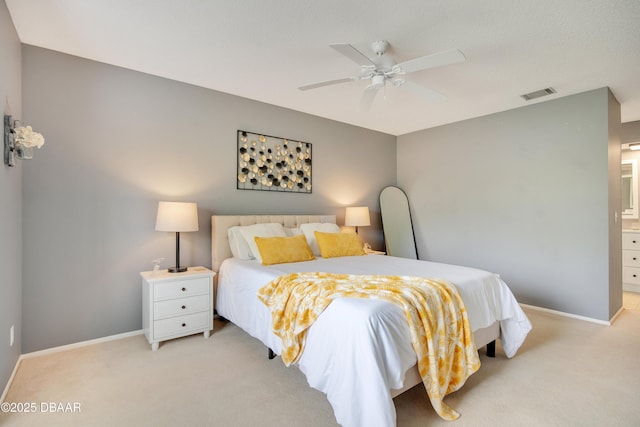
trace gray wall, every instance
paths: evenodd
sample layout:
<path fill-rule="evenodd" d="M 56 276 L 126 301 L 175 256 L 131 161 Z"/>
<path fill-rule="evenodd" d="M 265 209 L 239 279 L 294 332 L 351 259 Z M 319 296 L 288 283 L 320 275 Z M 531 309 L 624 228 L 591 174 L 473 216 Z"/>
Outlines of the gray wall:
<path fill-rule="evenodd" d="M 611 287 L 621 287 L 620 222 L 612 224 L 615 210 L 619 210 L 619 162 L 619 125 L 610 127 L 610 107 L 619 114 L 619 105 L 605 88 L 405 135 L 398 137 L 398 185 L 407 192 L 411 206 L 420 258 L 481 268 L 499 273 L 515 293 L 520 302 L 607 321 L 613 312 L 622 306 L 621 290 L 609 292 Z M 608 144 L 617 138 L 617 149 Z"/>
<path fill-rule="evenodd" d="M 22 168 L 20 164 L 12 168 L 5 166 L 4 161 L 0 167 L 0 332 L 0 394 L 2 393 L 21 352 L 22 276 L 21 272 L 22 254 L 21 214 L 22 210 Z M 22 105 L 21 84 L 21 46 L 4 1 L 0 1 L 0 51 L 2 57 L 0 61 L 0 98 L 3 114 L 11 114 L 15 118 L 21 118 Z M 14 325 L 15 339 L 13 347 L 9 347 L 9 328 Z M 4 119 L 2 118 L 2 133 L 4 139 Z"/>
<path fill-rule="evenodd" d="M 139 271 L 151 270 L 153 258 L 165 257 L 164 268 L 174 264 L 175 235 L 154 231 L 157 202 L 163 200 L 198 202 L 200 232 L 181 234 L 182 264 L 210 266 L 210 214 L 289 213 L 335 213 L 342 222 L 346 205 L 368 205 L 373 213 L 373 227 L 363 227 L 364 238 L 380 249 L 382 243 L 377 196 L 383 187 L 396 184 L 396 137 L 197 87 L 30 46 L 23 46 L 24 116 L 46 136 L 47 143 L 24 168 L 23 184 L 25 265 L 23 275 L 23 352 L 31 351 L 141 329 L 141 299 Z M 236 190 L 236 129 L 248 130 L 313 143 L 313 193 L 309 195 Z"/>

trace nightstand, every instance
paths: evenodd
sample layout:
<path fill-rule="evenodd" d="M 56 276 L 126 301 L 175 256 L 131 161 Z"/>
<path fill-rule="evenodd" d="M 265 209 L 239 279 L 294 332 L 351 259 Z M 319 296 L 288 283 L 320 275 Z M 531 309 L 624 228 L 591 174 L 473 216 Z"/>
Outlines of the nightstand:
<path fill-rule="evenodd" d="M 190 267 L 186 272 L 178 273 L 170 273 L 166 270 L 142 272 L 143 325 L 144 334 L 152 347 L 153 352 L 157 350 L 161 341 L 198 333 L 203 333 L 205 339 L 210 336 L 210 332 L 213 328 L 213 282 L 214 272 L 204 267 Z"/>

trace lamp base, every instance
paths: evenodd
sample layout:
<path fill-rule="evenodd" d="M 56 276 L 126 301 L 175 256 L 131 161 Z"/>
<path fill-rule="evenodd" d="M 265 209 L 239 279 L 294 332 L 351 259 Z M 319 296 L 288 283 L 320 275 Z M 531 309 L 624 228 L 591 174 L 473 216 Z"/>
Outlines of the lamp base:
<path fill-rule="evenodd" d="M 183 272 L 187 271 L 187 267 L 170 267 L 169 269 L 168 267 L 168 272 L 172 273 L 176 273 Z"/>

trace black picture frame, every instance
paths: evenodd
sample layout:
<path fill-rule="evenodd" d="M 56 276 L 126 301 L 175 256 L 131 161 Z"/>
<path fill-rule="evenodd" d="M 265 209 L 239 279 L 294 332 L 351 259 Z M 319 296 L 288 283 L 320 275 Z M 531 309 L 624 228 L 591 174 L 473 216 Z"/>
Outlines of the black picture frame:
<path fill-rule="evenodd" d="M 237 189 L 242 190 L 266 191 L 296 193 L 308 194 L 312 193 L 312 143 L 300 141 L 242 130 L 237 130 L 237 172 L 236 177 Z"/>

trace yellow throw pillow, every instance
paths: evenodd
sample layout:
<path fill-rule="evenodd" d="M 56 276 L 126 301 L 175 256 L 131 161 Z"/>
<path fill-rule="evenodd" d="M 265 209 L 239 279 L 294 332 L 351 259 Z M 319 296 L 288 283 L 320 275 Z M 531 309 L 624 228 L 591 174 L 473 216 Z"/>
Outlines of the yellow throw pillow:
<path fill-rule="evenodd" d="M 263 265 L 267 265 L 283 263 L 306 261 L 315 259 L 304 235 L 299 235 L 291 237 L 254 237 L 257 246 L 261 256 Z"/>
<path fill-rule="evenodd" d="M 326 258 L 347 256 L 366 255 L 363 249 L 363 245 L 357 234 L 353 233 L 327 233 L 315 231 L 314 233 L 319 246 L 321 257 Z"/>

